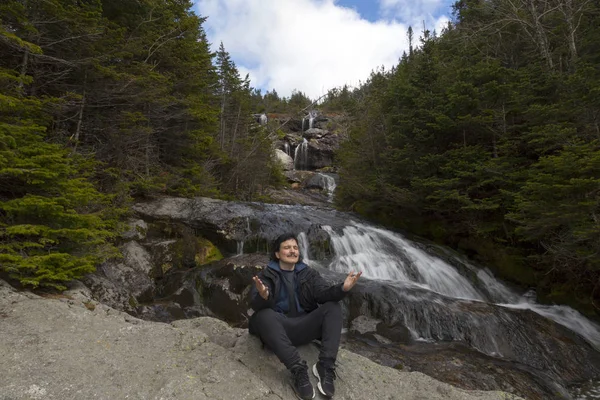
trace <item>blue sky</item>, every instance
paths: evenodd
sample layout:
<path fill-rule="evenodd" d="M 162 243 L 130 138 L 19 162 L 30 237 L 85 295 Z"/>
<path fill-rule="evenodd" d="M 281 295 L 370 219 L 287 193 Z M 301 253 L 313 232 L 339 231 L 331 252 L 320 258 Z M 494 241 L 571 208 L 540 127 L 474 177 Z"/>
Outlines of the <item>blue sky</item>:
<path fill-rule="evenodd" d="M 423 8 L 423 3 L 428 3 L 432 5 L 431 10 L 431 14 L 435 17 L 437 17 L 450 14 L 451 7 L 454 3 L 454 1 L 431 1 L 427 2 L 419 1 L 388 1 L 350 0 L 339 0 L 335 3 L 341 6 L 354 9 L 365 19 L 372 22 L 376 22 L 377 20 L 396 17 L 392 11 L 392 13 L 386 12 L 386 6 L 397 6 L 394 8 L 408 8 L 412 10 L 418 10 Z"/>
<path fill-rule="evenodd" d="M 351 8 L 357 10 L 361 17 L 369 21 L 374 22 L 380 19 L 379 3 L 375 1 L 357 0 L 341 0 L 336 3 L 341 6 Z"/>
<path fill-rule="evenodd" d="M 356 86 L 367 79 L 373 69 L 383 66 L 388 69 L 396 65 L 403 52 L 408 48 L 406 33 L 408 26 L 412 25 L 418 37 L 424 22 L 427 29 L 440 29 L 450 20 L 452 0 L 375 0 L 371 1 L 361 0 L 196 0 L 195 11 L 200 15 L 209 17 L 204 26 L 214 50 L 222 42 L 243 75 L 249 74 L 252 86 L 264 91 L 275 89 L 280 95 L 289 96 L 293 90 L 300 90 L 313 99 L 326 93 L 328 89 L 346 84 Z"/>

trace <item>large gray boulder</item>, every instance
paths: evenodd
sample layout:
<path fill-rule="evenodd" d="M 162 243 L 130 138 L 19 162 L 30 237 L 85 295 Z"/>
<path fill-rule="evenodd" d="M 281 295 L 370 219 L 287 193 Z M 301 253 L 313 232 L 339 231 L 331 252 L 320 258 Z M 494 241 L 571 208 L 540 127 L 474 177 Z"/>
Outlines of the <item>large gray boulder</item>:
<path fill-rule="evenodd" d="M 245 330 L 234 329 L 222 322 L 208 317 L 181 321 L 171 324 L 143 321 L 85 298 L 84 292 L 58 299 L 45 299 L 29 293 L 17 291 L 0 280 L 0 400 L 46 399 L 50 400 L 97 399 L 226 399 L 294 399 L 287 372 L 272 353 L 263 350 L 259 340 L 248 335 Z M 511 394 L 462 390 L 415 372 L 409 373 L 378 365 L 361 356 L 341 349 L 339 356 L 339 372 L 336 399 L 466 399 L 515 399 Z M 301 348 L 302 355 L 310 363 L 316 362 L 318 349 L 311 345 Z"/>
<path fill-rule="evenodd" d="M 313 236 L 311 232 L 323 231 L 322 226 L 330 226 L 334 229 L 348 225 L 349 219 L 360 220 L 358 216 L 333 210 L 331 208 L 309 207 L 300 208 L 287 205 L 235 202 L 206 198 L 192 198 L 194 199 L 166 197 L 143 203 L 137 203 L 132 207 L 138 216 L 149 223 L 160 222 L 173 225 L 182 224 L 200 233 L 219 248 L 224 255 L 232 255 L 238 253 L 238 245 L 244 242 L 244 252 L 267 252 L 272 241 L 284 232 L 307 232 L 310 248 L 319 248 L 322 235 Z"/>
<path fill-rule="evenodd" d="M 294 166 L 294 163 L 293 158 L 280 149 L 276 149 L 275 152 L 275 156 L 276 160 L 281 166 L 284 171 L 289 171 L 293 170 Z"/>
<path fill-rule="evenodd" d="M 154 296 L 155 285 L 151 275 L 155 264 L 147 250 L 135 241 L 130 241 L 123 244 L 120 248 L 123 258 L 109 260 L 99 266 L 94 273 L 86 275 L 83 279 L 84 284 L 90 289 L 96 299 L 102 302 L 125 312 L 134 313 L 138 302 L 152 300 Z"/>

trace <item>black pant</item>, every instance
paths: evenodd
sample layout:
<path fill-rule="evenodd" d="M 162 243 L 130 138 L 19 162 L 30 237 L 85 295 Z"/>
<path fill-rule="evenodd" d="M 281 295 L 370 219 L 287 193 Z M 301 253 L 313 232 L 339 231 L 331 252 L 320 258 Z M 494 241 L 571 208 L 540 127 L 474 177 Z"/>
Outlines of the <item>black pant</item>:
<path fill-rule="evenodd" d="M 263 343 L 271 349 L 285 366 L 289 369 L 295 364 L 302 361 L 295 346 L 306 344 L 315 339 L 321 339 L 322 344 L 319 356 L 321 362 L 327 364 L 333 364 L 336 359 L 340 342 L 342 323 L 342 313 L 340 304 L 336 302 L 328 302 L 307 314 L 292 319 L 271 309 L 263 309 L 253 315 L 250 321 L 251 327 L 251 332 L 259 336 Z"/>

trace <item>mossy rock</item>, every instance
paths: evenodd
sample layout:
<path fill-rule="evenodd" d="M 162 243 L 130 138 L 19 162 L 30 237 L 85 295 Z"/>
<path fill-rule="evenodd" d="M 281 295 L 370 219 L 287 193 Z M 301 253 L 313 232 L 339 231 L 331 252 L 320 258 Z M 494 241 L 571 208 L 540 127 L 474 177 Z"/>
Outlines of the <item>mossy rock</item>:
<path fill-rule="evenodd" d="M 215 261 L 222 260 L 223 256 L 219 249 L 211 242 L 203 237 L 197 238 L 198 245 L 195 257 L 195 261 L 197 265 L 204 265 Z"/>

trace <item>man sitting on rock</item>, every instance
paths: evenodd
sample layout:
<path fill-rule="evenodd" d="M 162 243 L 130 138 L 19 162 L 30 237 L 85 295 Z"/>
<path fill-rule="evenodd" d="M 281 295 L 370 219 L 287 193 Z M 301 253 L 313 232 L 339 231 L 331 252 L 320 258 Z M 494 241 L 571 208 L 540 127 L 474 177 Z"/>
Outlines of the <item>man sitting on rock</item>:
<path fill-rule="evenodd" d="M 293 233 L 280 235 L 275 241 L 272 248 L 271 260 L 259 275 L 253 278 L 255 285 L 252 289 L 251 305 L 255 312 L 250 319 L 249 326 L 250 333 L 258 336 L 266 346 L 270 348 L 292 374 L 292 386 L 297 396 L 302 399 L 311 399 L 315 397 L 315 392 L 309 380 L 307 362 L 301 359 L 295 346 L 306 344 L 315 339 L 321 339 L 321 347 L 318 362 L 311 368 L 318 381 L 318 389 L 326 398 L 334 395 L 335 364 L 340 341 L 342 325 L 342 314 L 339 302 L 355 285 L 362 272 L 350 272 L 342 283 L 332 285 L 327 283 L 316 270 L 309 267 L 301 261 L 297 238 Z"/>

